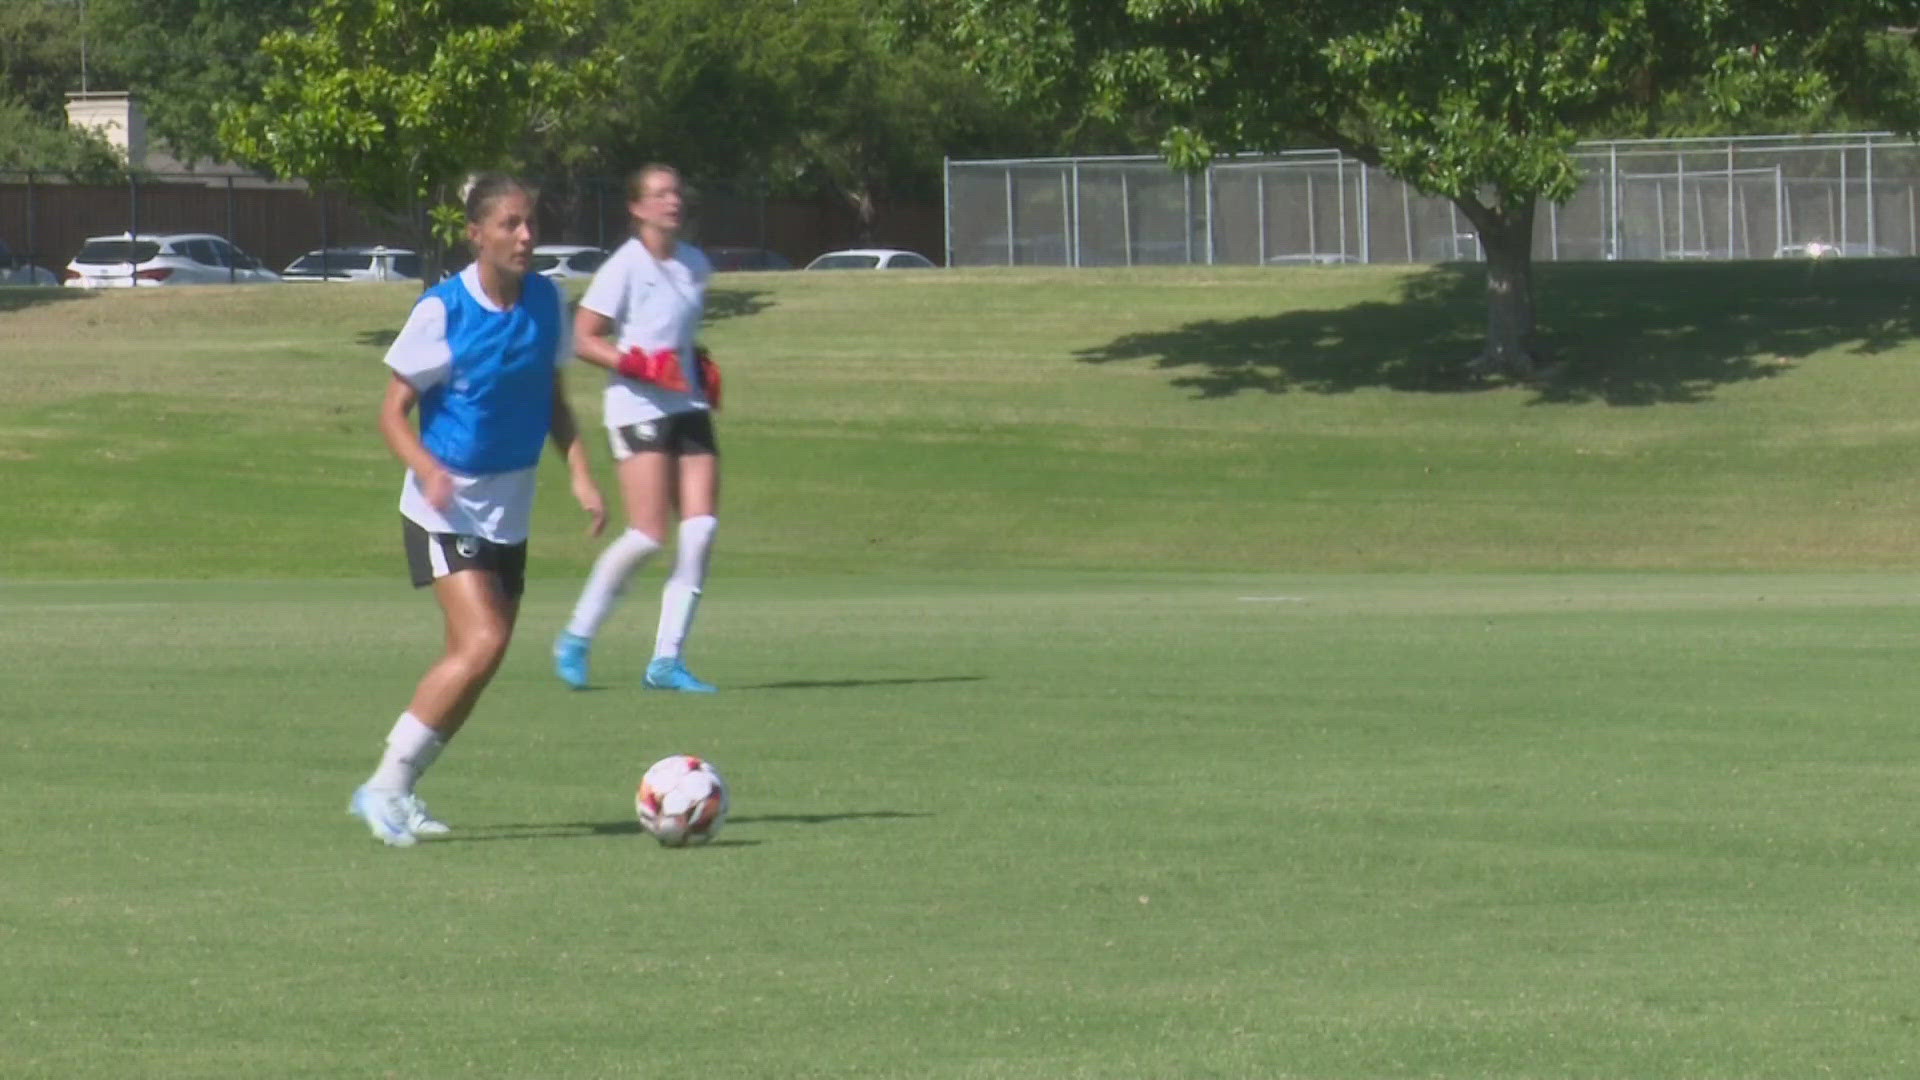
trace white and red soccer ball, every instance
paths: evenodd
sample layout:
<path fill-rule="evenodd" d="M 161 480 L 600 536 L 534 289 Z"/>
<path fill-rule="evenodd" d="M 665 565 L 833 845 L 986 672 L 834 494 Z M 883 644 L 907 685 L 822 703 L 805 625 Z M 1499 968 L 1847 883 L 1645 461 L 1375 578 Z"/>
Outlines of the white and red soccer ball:
<path fill-rule="evenodd" d="M 711 763 L 695 756 L 675 754 L 662 759 L 649 767 L 640 782 L 636 795 L 636 812 L 642 828 L 666 847 L 696 846 L 707 843 L 719 832 L 729 809 L 729 794 L 724 780 Z"/>

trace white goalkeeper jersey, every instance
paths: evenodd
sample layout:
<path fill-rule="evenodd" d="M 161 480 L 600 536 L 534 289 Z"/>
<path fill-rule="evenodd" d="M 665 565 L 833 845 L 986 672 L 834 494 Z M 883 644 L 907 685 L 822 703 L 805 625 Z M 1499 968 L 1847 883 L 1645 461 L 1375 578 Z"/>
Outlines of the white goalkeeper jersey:
<path fill-rule="evenodd" d="M 695 367 L 694 350 L 704 308 L 704 296 L 713 268 L 701 249 L 680 241 L 669 259 L 656 259 L 638 239 L 629 239 L 600 266 L 579 304 L 613 321 L 616 346 L 623 352 L 635 347 L 651 352 L 672 349 L 680 358 L 691 392 L 678 392 L 611 373 L 604 397 L 604 424 L 610 428 L 655 420 L 670 414 L 710 408 Z"/>

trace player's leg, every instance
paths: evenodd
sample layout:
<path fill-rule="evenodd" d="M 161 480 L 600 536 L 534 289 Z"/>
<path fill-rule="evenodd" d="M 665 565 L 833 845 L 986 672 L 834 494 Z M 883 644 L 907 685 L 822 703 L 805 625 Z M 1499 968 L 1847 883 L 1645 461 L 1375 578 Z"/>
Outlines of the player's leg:
<path fill-rule="evenodd" d="M 707 413 L 690 414 L 683 430 L 682 453 L 676 456 L 674 482 L 681 518 L 676 537 L 675 566 L 664 587 L 654 655 L 645 684 L 651 688 L 710 693 L 716 688 L 694 676 L 686 667 L 682 656 L 702 594 L 717 524 L 719 489 L 719 459 Z"/>
<path fill-rule="evenodd" d="M 414 785 L 466 720 L 481 692 L 497 670 L 510 642 L 524 580 L 525 544 L 502 548 L 464 537 L 431 536 L 410 525 L 406 538 L 417 585 L 430 581 L 444 614 L 445 652 L 420 680 L 408 708 L 390 730 L 383 756 L 370 777 L 355 793 L 348 810 L 362 818 L 376 837 L 394 846 L 409 846 L 417 835 L 446 832 L 444 825 L 432 819 L 413 791 Z"/>
<path fill-rule="evenodd" d="M 629 525 L 597 558 L 565 628 L 554 645 L 556 675 L 576 689 L 587 685 L 589 656 L 593 639 L 621 596 L 631 575 L 660 550 L 669 511 L 670 459 L 654 442 L 655 425 L 632 425 L 612 431 L 618 480 Z"/>

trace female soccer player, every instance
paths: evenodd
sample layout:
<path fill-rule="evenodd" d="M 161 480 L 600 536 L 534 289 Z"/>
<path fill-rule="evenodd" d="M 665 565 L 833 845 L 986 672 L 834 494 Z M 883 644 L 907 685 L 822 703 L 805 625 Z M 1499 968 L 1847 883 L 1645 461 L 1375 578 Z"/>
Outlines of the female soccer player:
<path fill-rule="evenodd" d="M 678 240 L 684 202 L 679 174 L 667 165 L 641 167 L 628 181 L 628 207 L 636 233 L 599 268 L 582 298 L 574 321 L 574 346 L 579 357 L 610 372 L 603 404 L 629 527 L 599 555 L 554 652 L 557 675 L 575 689 L 586 685 L 591 644 L 631 574 L 664 546 L 671 513 L 678 510 L 675 565 L 664 587 L 653 656 L 642 684 L 653 689 L 711 693 L 716 688 L 690 674 L 681 657 L 701 594 L 717 522 L 718 452 L 711 411 L 719 402 L 718 371 L 695 347 L 711 266 L 701 250 Z"/>
<path fill-rule="evenodd" d="M 409 706 L 391 729 L 379 766 L 353 796 L 348 810 L 363 819 L 375 837 L 394 847 L 448 831 L 414 793 L 414 785 L 464 723 L 505 655 L 523 591 L 537 460 L 548 437 L 565 455 L 575 497 L 591 517 L 594 535 L 604 526 L 605 511 L 565 395 L 560 367 L 573 353 L 563 300 L 550 280 L 528 272 L 534 240 L 534 198 L 528 186 L 509 176 L 477 177 L 466 195 L 467 230 L 476 259 L 468 268 L 424 293 L 384 359 L 391 372 L 378 422 L 386 443 L 408 468 L 400 499 L 405 548 L 415 587 L 432 586 L 445 617 L 446 651 L 418 683 Z M 408 418 L 417 404 L 421 413 L 418 432 Z"/>

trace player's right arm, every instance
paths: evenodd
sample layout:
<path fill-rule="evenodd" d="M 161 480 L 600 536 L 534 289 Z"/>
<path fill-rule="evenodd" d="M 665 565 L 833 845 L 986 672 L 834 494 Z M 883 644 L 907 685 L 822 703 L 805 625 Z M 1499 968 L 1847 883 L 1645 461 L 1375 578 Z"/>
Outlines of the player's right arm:
<path fill-rule="evenodd" d="M 446 379 L 451 371 L 452 355 L 446 340 L 446 311 L 437 297 L 430 297 L 418 303 L 387 352 L 385 362 L 392 373 L 379 411 L 378 426 L 390 450 L 414 473 L 422 493 L 433 507 L 444 509 L 452 504 L 455 483 L 445 467 L 424 445 L 411 417 L 422 391 Z"/>
<path fill-rule="evenodd" d="M 446 469 L 424 446 L 411 419 L 411 414 L 418 402 L 419 392 L 396 372 L 389 381 L 379 414 L 379 429 L 389 448 L 417 477 L 421 491 L 435 508 L 443 510 L 452 504 L 455 484 Z"/>
<path fill-rule="evenodd" d="M 573 328 L 574 353 L 584 361 L 611 371 L 618 371 L 623 357 L 621 352 L 609 337 L 614 328 L 613 320 L 606 315 L 581 305 L 575 312 Z"/>

